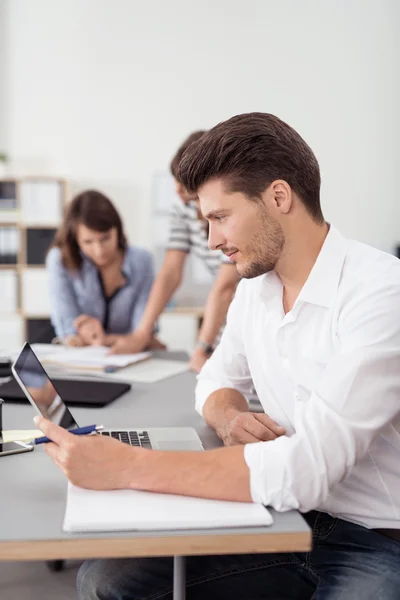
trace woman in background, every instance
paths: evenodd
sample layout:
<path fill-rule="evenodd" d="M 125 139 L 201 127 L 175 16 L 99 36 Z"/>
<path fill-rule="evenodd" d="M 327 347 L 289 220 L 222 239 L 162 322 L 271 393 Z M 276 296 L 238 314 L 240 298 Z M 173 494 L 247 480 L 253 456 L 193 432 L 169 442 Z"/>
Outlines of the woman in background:
<path fill-rule="evenodd" d="M 90 190 L 77 195 L 70 204 L 47 257 L 46 264 L 48 272 L 52 323 L 58 336 L 65 344 L 73 346 L 94 345 L 111 345 L 111 352 L 119 353 L 126 345 L 126 338 L 134 331 L 142 317 L 154 279 L 152 254 L 145 249 L 128 245 L 120 216 L 111 201 L 100 192 Z M 149 346 L 161 346 L 153 336 Z"/>

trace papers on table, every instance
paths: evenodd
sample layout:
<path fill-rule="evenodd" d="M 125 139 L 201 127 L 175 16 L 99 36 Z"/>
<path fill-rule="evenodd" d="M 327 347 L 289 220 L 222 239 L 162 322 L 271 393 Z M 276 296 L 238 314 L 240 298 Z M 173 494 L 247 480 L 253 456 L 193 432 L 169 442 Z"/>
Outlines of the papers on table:
<path fill-rule="evenodd" d="M 124 368 L 123 370 L 110 374 L 110 378 L 121 381 L 145 383 L 154 383 L 190 370 L 188 362 L 182 361 L 158 359 L 159 358 L 150 358 L 152 359 Z"/>
<path fill-rule="evenodd" d="M 251 526 L 267 526 L 273 523 L 272 516 L 264 506 L 256 504 L 203 499 L 167 494 L 162 494 L 133 490 L 121 490 L 97 491 L 84 489 L 68 484 L 67 503 L 63 527 L 66 532 L 85 532 L 147 530 L 198 529 Z"/>
<path fill-rule="evenodd" d="M 109 355 L 110 348 L 102 346 L 91 346 L 82 348 L 65 348 L 61 351 L 52 352 L 47 355 L 42 353 L 40 357 L 44 364 L 51 364 L 68 368 L 80 369 L 109 370 L 118 369 L 145 360 L 151 356 L 151 352 L 145 352 L 133 354 L 123 354 Z"/>

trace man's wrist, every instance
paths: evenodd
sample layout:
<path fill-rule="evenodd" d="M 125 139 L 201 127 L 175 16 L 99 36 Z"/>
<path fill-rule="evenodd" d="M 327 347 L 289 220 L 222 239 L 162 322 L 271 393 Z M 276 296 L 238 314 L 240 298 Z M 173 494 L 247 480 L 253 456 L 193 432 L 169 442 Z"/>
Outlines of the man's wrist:
<path fill-rule="evenodd" d="M 214 350 L 214 346 L 211 344 L 200 339 L 199 338 L 196 342 L 196 348 L 200 349 L 201 350 L 208 356 L 212 354 Z"/>
<path fill-rule="evenodd" d="M 224 411 L 221 419 L 216 429 L 216 433 L 221 440 L 225 442 L 229 438 L 230 430 L 230 424 L 237 416 L 244 412 L 234 407 L 227 407 Z"/>

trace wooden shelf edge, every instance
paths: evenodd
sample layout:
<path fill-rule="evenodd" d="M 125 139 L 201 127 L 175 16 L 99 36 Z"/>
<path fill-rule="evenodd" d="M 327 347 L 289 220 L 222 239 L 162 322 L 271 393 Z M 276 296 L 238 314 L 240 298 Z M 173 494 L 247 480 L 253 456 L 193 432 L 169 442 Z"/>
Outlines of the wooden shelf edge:
<path fill-rule="evenodd" d="M 237 534 L 215 535 L 210 534 L 156 537 L 111 538 L 73 539 L 60 539 L 44 541 L 39 540 L 27 541 L 0 542 L 0 560 L 5 561 L 71 559 L 100 558 L 170 556 L 179 555 L 183 556 L 219 554 L 299 552 L 308 552 L 311 548 L 311 532 L 294 533 Z"/>

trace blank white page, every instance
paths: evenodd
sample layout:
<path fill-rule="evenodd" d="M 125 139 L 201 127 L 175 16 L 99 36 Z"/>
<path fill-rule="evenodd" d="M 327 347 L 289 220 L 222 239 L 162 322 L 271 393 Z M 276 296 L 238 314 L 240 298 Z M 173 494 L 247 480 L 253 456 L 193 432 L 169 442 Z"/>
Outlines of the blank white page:
<path fill-rule="evenodd" d="M 247 526 L 262 526 L 271 525 L 273 521 L 269 511 L 263 506 L 258 504 L 212 500 L 132 490 L 97 491 L 83 489 L 68 483 L 67 502 L 63 530 L 69 532 L 98 532 L 146 530 L 201 529 Z"/>

